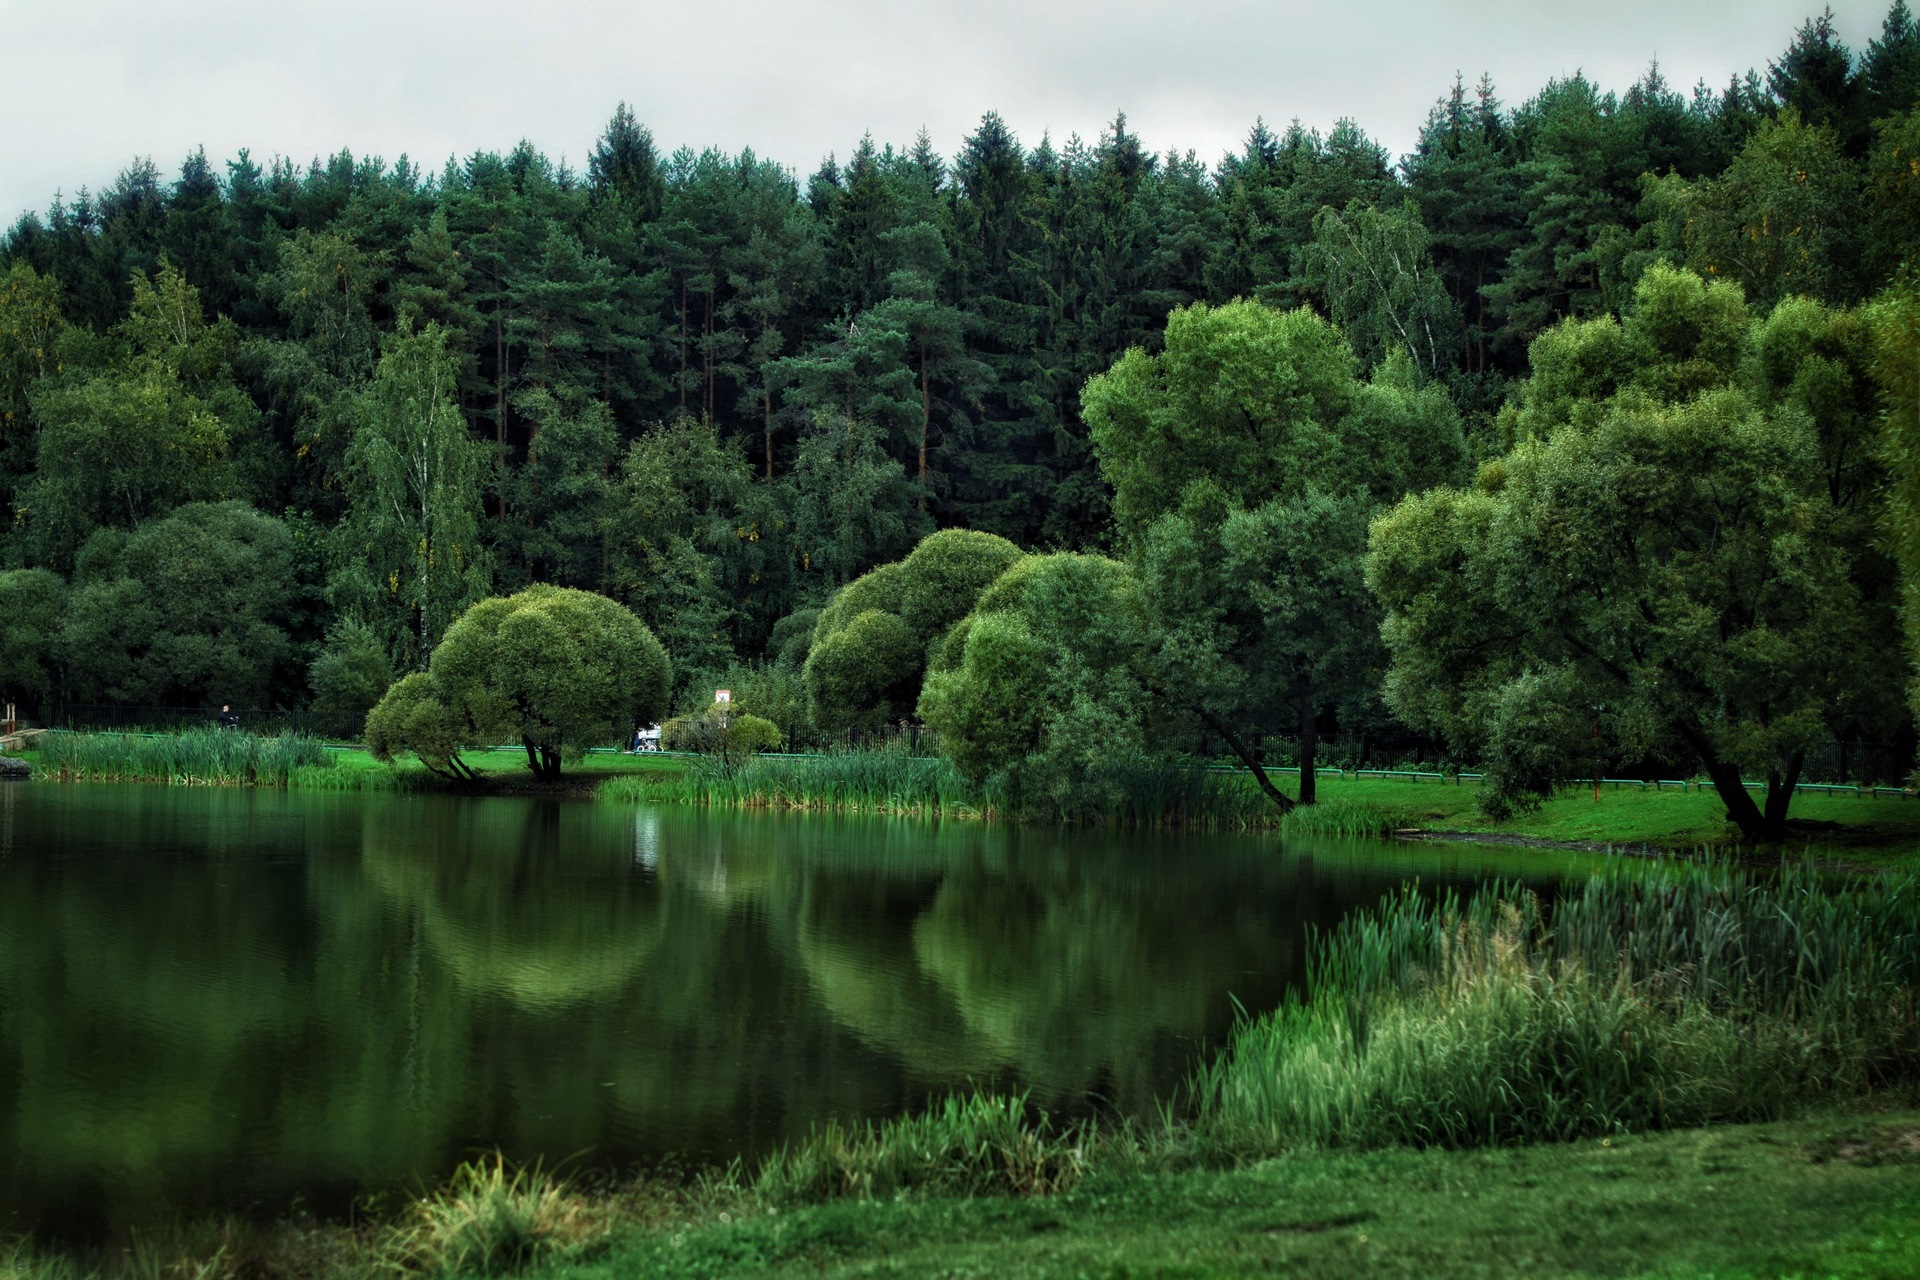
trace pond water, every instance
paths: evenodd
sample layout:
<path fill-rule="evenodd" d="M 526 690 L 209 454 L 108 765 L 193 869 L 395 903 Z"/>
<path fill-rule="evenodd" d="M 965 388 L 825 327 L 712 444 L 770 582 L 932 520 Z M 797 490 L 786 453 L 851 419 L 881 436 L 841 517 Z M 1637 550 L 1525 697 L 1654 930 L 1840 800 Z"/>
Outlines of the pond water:
<path fill-rule="evenodd" d="M 831 1117 L 886 1116 L 971 1084 L 1019 1088 L 1056 1113 L 1098 1108 L 1146 1115 L 1231 1028 L 1235 1004 L 1264 1011 L 1301 977 L 1309 936 L 1410 880 L 1463 885 L 1501 874 L 1549 882 L 1575 864 L 1469 848 L 1280 840 L 1272 836 L 1136 834 L 554 801 L 29 783 L 0 786 L 0 1237 L 26 1229 L 78 1238 L 205 1210 L 275 1213 L 296 1202 L 330 1213 L 369 1191 L 418 1187 L 479 1150 L 622 1169 L 672 1156 L 697 1164 L 765 1150 Z"/>

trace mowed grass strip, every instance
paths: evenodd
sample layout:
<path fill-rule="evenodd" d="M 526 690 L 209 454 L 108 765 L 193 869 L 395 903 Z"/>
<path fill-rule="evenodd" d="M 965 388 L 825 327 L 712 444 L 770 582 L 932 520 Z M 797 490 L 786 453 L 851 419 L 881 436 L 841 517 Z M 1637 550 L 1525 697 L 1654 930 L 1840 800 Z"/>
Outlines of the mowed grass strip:
<path fill-rule="evenodd" d="M 1390 1150 L 1364 1154 L 1302 1154 L 1229 1171 L 1102 1176 L 1053 1198 L 847 1202 L 619 1236 L 598 1256 L 555 1263 L 529 1274 L 571 1280 L 656 1277 L 819 1276 L 869 1277 L 1012 1276 L 1050 1278 L 1406 1275 L 1426 1277 L 1910 1277 L 1920 1274 L 1920 1112 L 1905 1110 L 1472 1152 Z"/>

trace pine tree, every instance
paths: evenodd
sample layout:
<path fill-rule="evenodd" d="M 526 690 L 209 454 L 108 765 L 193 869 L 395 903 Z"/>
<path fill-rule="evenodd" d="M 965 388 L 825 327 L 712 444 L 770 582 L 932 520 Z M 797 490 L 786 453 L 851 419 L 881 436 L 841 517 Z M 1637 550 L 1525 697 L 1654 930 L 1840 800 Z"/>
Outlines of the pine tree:
<path fill-rule="evenodd" d="M 1920 28 L 1905 0 L 1895 0 L 1882 26 L 1881 37 L 1870 43 L 1861 63 L 1860 76 L 1866 101 L 1865 115 L 1873 121 L 1920 107 Z"/>
<path fill-rule="evenodd" d="M 1848 155 L 1863 154 L 1867 143 L 1862 82 L 1853 75 L 1853 56 L 1834 31 L 1832 10 L 1829 6 L 1820 16 L 1806 20 L 1781 58 L 1769 64 L 1767 86 L 1780 105 L 1792 108 L 1810 125 L 1832 129 Z"/>

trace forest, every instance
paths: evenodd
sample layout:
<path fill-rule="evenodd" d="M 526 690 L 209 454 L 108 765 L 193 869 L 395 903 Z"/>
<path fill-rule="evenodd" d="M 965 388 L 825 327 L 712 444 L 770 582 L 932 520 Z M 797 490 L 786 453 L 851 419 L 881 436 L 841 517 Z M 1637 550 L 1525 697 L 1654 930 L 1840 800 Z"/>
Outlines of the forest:
<path fill-rule="evenodd" d="M 940 530 L 972 533 L 971 554 L 1040 553 L 1029 596 L 987 603 L 1049 616 L 1104 589 L 1098 564 L 1131 565 L 1156 631 L 1157 669 L 1208 740 L 1253 755 L 1262 736 L 1415 732 L 1492 762 L 1524 792 L 1590 733 L 1618 759 L 1682 752 L 1711 772 L 1777 759 L 1789 794 L 1809 750 L 1834 739 L 1910 740 L 1901 604 L 1911 602 L 1913 477 L 1912 252 L 1920 231 L 1920 26 L 1896 0 L 1876 40 L 1850 51 L 1826 14 L 1808 19 L 1767 67 L 1681 91 L 1654 66 L 1625 88 L 1558 78 L 1511 104 L 1488 79 L 1444 85 L 1411 154 L 1397 160 L 1349 118 L 1326 129 L 1254 121 L 1238 153 L 1154 152 L 1120 114 L 1094 139 L 1019 139 L 989 113 L 952 157 L 866 138 L 805 176 L 752 152 L 661 150 L 622 104 L 576 173 L 525 144 L 428 168 L 342 152 L 309 163 L 189 154 L 170 176 L 148 159 L 17 221 L 0 246 L 0 695 L 45 713 L 74 704 L 367 709 L 476 601 L 541 583 L 596 592 L 630 607 L 669 653 L 681 710 L 722 681 L 796 688 L 811 651 L 866 614 L 827 605 Z M 1667 551 L 1596 523 L 1572 593 L 1532 580 L 1537 619 L 1493 580 L 1561 554 L 1486 533 L 1568 505 L 1547 492 L 1581 466 L 1615 509 L 1651 469 L 1677 483 L 1644 499 L 1674 514 Z M 866 699 L 864 724 L 934 710 L 960 753 L 983 714 L 960 649 L 926 658 L 983 584 L 950 615 L 915 623 L 910 696 Z M 1250 350 L 1289 376 L 1274 422 L 1309 418 L 1347 443 L 1319 454 L 1213 394 Z M 822 664 L 802 706 L 777 719 L 797 741 L 860 727 L 860 714 L 823 715 Z M 1748 524 L 1682 582 L 1657 582 L 1676 552 Z M 1687 680 L 1713 724 L 1646 693 Z M 1597 643 L 1633 607 L 1655 636 Z M 1048 735 L 1098 737 L 1112 726 L 1092 711 Z"/>

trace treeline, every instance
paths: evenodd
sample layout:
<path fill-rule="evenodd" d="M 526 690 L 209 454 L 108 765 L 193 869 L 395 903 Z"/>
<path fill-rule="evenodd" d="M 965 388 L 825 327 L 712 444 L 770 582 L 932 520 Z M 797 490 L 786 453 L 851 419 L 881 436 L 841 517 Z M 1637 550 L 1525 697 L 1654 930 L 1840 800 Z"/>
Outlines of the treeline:
<path fill-rule="evenodd" d="M 1191 153 L 1153 154 L 1120 116 L 1096 139 L 1021 141 L 989 114 L 953 158 L 864 141 L 804 179 L 750 152 L 660 152 L 622 106 L 577 174 L 525 145 L 426 170 L 342 153 L 309 166 L 189 156 L 171 182 L 149 161 L 11 228 L 0 257 L 0 690 L 19 700 L 367 706 L 397 673 L 420 665 L 452 618 L 471 601 L 538 581 L 591 589 L 628 603 L 671 651 L 682 686 L 737 663 L 804 654 L 813 607 L 939 527 L 980 530 L 1027 548 L 1126 552 L 1129 539 L 1095 459 L 1081 390 L 1131 348 L 1160 352 L 1170 311 L 1240 299 L 1315 310 L 1341 327 L 1363 374 L 1400 352 L 1405 365 L 1383 387 L 1442 391 L 1458 409 L 1470 460 L 1506 449 L 1531 344 L 1559 324 L 1627 311 L 1647 269 L 1662 262 L 1737 285 L 1759 315 L 1791 295 L 1851 308 L 1890 282 L 1920 229 L 1920 29 L 1902 0 L 1858 57 L 1820 16 L 1765 70 L 1681 94 L 1654 69 L 1621 93 L 1573 76 L 1510 108 L 1490 83 L 1454 83 L 1398 165 L 1351 120 L 1327 132 L 1254 124 L 1241 151 L 1210 167 Z"/>

